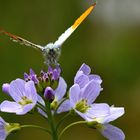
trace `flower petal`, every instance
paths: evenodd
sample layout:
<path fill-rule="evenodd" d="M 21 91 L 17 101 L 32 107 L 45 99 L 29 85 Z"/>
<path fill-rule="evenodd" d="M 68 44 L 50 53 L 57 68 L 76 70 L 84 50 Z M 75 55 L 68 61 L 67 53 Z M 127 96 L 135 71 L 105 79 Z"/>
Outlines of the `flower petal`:
<path fill-rule="evenodd" d="M 37 96 L 37 101 L 44 106 L 45 106 L 45 103 L 42 97 L 38 95 Z"/>
<path fill-rule="evenodd" d="M 21 99 L 21 97 L 25 96 L 25 83 L 27 83 L 23 80 L 21 79 L 17 79 L 13 81 L 10 83 L 9 91 L 9 95 L 17 102 L 19 102 Z"/>
<path fill-rule="evenodd" d="M 55 91 L 55 97 L 56 101 L 58 101 L 62 99 L 66 92 L 67 86 L 66 82 L 65 81 L 62 77 L 60 77 L 58 86 L 56 90 Z"/>
<path fill-rule="evenodd" d="M 107 123 L 114 120 L 118 118 L 124 114 L 124 108 L 122 107 L 110 107 L 110 114 L 104 118 L 104 123 Z"/>
<path fill-rule="evenodd" d="M 48 117 L 46 113 L 41 109 L 38 107 L 37 108 L 38 112 L 43 116 L 46 118 Z M 38 99 L 37 101 L 44 106 L 45 106 L 45 103 L 41 96 L 37 95 Z"/>
<path fill-rule="evenodd" d="M 0 127 L 0 140 L 6 140 L 7 134 L 4 129 L 5 128 L 1 129 Z"/>
<path fill-rule="evenodd" d="M 0 117 L 0 125 L 2 125 L 6 123 L 3 119 L 4 118 Z"/>
<path fill-rule="evenodd" d="M 79 71 L 83 71 L 83 73 L 87 75 L 90 74 L 91 70 L 89 66 L 84 63 L 83 65 L 82 63 L 82 65 L 79 70 Z"/>
<path fill-rule="evenodd" d="M 28 104 L 24 106 L 22 106 L 19 104 L 15 102 L 5 101 L 1 103 L 0 108 L 2 112 L 15 113 L 18 115 L 23 115 L 30 111 L 35 105 L 36 104 Z"/>
<path fill-rule="evenodd" d="M 81 97 L 80 96 L 80 88 L 78 84 L 74 84 L 70 89 L 70 91 L 69 96 L 71 105 L 74 109 L 75 104 L 79 101 L 80 101 Z"/>
<path fill-rule="evenodd" d="M 109 114 L 110 110 L 110 108 L 108 104 L 104 103 L 100 103 L 98 104 L 92 104 L 91 107 L 87 112 L 88 113 L 86 113 L 89 119 L 90 120 L 86 120 L 88 121 L 91 120 L 89 121 L 94 121 L 95 118 L 95 121 L 99 121 L 103 119 L 103 118 Z M 98 120 L 96 120 L 97 117 Z"/>
<path fill-rule="evenodd" d="M 93 80 L 91 81 L 83 88 L 82 97 L 85 99 L 87 99 L 87 103 L 90 104 L 92 104 L 100 93 L 100 92 L 102 89 L 100 85 L 101 84 L 99 84 Z"/>
<path fill-rule="evenodd" d="M 27 113 L 32 110 L 35 105 L 35 103 L 31 103 L 33 104 L 28 104 L 22 107 L 22 109 L 17 111 L 16 114 L 19 115 L 23 115 Z"/>
<path fill-rule="evenodd" d="M 30 82 L 25 83 L 25 95 L 28 99 L 33 101 L 35 104 L 37 101 L 37 94 L 35 86 L 33 81 L 28 81 Z"/>
<path fill-rule="evenodd" d="M 74 79 L 74 83 L 78 84 L 80 87 L 81 88 L 83 88 L 89 81 L 89 79 L 87 75 L 83 74 L 84 73 L 80 71 L 78 72 L 77 73 Z"/>
<path fill-rule="evenodd" d="M 42 110 L 43 109 L 38 108 L 37 109 L 40 114 L 46 118 L 48 118 L 47 114 Z"/>
<path fill-rule="evenodd" d="M 94 121 L 98 121 L 96 122 L 101 123 L 104 117 L 105 116 L 109 114 L 110 109 L 109 105 L 104 103 L 99 103 L 101 104 L 92 104 L 91 107 L 92 108 L 90 108 L 84 113 L 82 113 L 76 110 L 77 113 L 84 119 L 89 122 Z"/>
<path fill-rule="evenodd" d="M 30 68 L 30 72 L 29 72 L 31 76 L 36 75 L 32 68 Z"/>
<path fill-rule="evenodd" d="M 0 109 L 2 112 L 15 113 L 21 110 L 22 108 L 22 106 L 15 102 L 5 101 L 1 103 L 0 108 Z"/>
<path fill-rule="evenodd" d="M 109 124 L 105 124 L 104 127 L 104 129 L 103 130 L 99 130 L 103 136 L 110 140 L 124 140 L 125 138 L 125 136 L 122 130 L 114 126 Z"/>
<path fill-rule="evenodd" d="M 91 74 L 88 76 L 90 81 L 93 80 L 100 84 L 102 83 L 102 80 L 100 76 L 99 75 Z"/>
<path fill-rule="evenodd" d="M 65 100 L 60 106 L 57 111 L 57 113 L 67 112 L 67 111 L 71 110 L 70 101 L 71 100 Z"/>
<path fill-rule="evenodd" d="M 89 119 L 86 113 L 82 113 L 79 111 L 75 109 L 75 112 L 85 120 L 88 121 Z"/>

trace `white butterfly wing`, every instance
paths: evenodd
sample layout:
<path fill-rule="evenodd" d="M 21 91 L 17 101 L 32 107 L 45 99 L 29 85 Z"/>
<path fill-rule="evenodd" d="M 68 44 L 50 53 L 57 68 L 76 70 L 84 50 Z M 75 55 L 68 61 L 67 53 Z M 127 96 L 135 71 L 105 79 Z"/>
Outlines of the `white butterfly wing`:
<path fill-rule="evenodd" d="M 95 3 L 89 7 L 78 19 L 74 22 L 74 24 L 63 33 L 54 44 L 55 47 L 60 47 L 65 41 L 76 29 L 84 20 L 91 12 L 95 7 L 96 5 L 96 3 Z"/>

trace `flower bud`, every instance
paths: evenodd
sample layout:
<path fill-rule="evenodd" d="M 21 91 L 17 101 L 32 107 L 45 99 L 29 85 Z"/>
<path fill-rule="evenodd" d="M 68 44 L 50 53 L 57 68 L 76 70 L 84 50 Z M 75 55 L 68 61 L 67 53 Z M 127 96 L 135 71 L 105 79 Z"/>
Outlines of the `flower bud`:
<path fill-rule="evenodd" d="M 54 91 L 51 87 L 47 87 L 45 90 L 44 95 L 45 99 L 46 99 L 50 102 L 52 102 L 54 99 Z"/>
<path fill-rule="evenodd" d="M 6 83 L 2 85 L 2 91 L 8 94 L 9 94 L 9 88 L 11 86 L 7 83 Z"/>
<path fill-rule="evenodd" d="M 27 81 L 29 80 L 29 75 L 26 73 L 24 73 L 24 80 Z"/>
<path fill-rule="evenodd" d="M 39 84 L 39 80 L 37 79 L 36 75 L 33 75 L 31 80 L 36 84 Z"/>
<path fill-rule="evenodd" d="M 31 76 L 34 75 L 36 75 L 34 71 L 32 71 L 34 70 L 30 68 L 30 72 L 29 72 Z"/>

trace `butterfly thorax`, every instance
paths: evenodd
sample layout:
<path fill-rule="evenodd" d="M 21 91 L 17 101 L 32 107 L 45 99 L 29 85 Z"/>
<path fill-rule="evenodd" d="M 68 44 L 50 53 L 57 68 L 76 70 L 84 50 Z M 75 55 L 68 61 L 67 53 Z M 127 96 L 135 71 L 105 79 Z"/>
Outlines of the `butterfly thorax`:
<path fill-rule="evenodd" d="M 43 54 L 45 61 L 46 64 L 49 65 L 53 66 L 56 65 L 54 66 L 58 65 L 58 60 L 60 56 L 61 52 L 61 48 L 57 46 L 56 46 L 52 43 L 50 43 L 46 45 L 43 50 Z"/>

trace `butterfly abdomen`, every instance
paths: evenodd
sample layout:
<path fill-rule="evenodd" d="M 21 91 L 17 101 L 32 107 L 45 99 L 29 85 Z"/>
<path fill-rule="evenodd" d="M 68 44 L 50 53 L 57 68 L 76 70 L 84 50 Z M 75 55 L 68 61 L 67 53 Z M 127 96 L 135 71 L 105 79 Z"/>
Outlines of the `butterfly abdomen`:
<path fill-rule="evenodd" d="M 59 47 L 54 47 L 54 45 L 53 44 L 49 44 L 44 48 L 43 53 L 45 59 L 45 63 L 48 65 L 58 65 L 58 61 L 61 54 L 61 48 Z"/>

